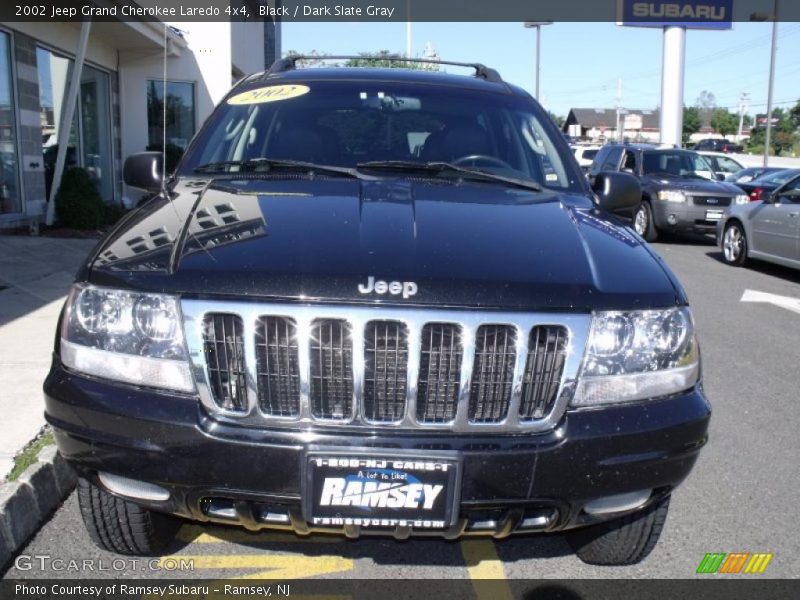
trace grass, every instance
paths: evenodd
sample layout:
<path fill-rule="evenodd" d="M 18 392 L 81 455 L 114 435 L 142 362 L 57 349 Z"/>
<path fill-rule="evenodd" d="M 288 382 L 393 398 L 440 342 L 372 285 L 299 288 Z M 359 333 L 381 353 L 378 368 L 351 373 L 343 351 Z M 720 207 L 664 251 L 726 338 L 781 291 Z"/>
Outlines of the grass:
<path fill-rule="evenodd" d="M 33 441 L 15 457 L 15 463 L 13 468 L 8 476 L 8 481 L 14 481 L 31 465 L 36 462 L 39 452 L 44 448 L 55 443 L 52 431 L 48 430 Z"/>

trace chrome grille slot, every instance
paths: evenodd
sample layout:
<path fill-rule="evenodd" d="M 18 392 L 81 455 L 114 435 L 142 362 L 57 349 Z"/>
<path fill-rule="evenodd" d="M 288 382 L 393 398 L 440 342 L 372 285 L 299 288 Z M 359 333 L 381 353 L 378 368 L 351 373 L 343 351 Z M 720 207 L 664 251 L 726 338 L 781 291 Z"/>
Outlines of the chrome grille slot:
<path fill-rule="evenodd" d="M 475 353 L 470 388 L 469 411 L 469 422 L 488 423 L 503 421 L 507 415 L 511 397 L 516 357 L 516 341 L 515 328 L 508 325 L 482 325 L 478 330 L 475 340 Z"/>
<path fill-rule="evenodd" d="M 417 402 L 417 420 L 424 423 L 446 423 L 455 419 L 460 386 L 460 375 L 462 355 L 461 334 L 459 325 L 446 323 L 428 323 L 423 328 L 421 338 L 422 343 L 420 360 Z"/>
<path fill-rule="evenodd" d="M 259 409 L 267 416 L 292 417 L 299 415 L 300 399 L 300 386 L 299 359 L 296 322 L 289 317 L 260 317 L 256 326 L 256 371 Z"/>
<path fill-rule="evenodd" d="M 348 321 L 341 319 L 319 319 L 312 322 L 310 341 L 310 388 L 311 414 L 317 419 L 350 420 L 353 412 L 353 375 L 351 330 Z"/>
<path fill-rule="evenodd" d="M 248 408 L 246 382 L 247 378 L 244 349 L 244 328 L 242 319 L 237 315 L 213 313 L 206 315 L 203 324 L 203 344 L 209 384 L 212 390 L 214 400 L 219 407 L 229 411 L 246 412 Z"/>
<path fill-rule="evenodd" d="M 395 321 L 371 321 L 366 325 L 364 339 L 364 355 L 365 361 L 363 399 L 363 415 L 366 420 L 372 422 L 393 422 L 401 420 L 405 413 L 405 404 L 407 390 L 408 336 L 407 328 L 403 323 Z"/>
<path fill-rule="evenodd" d="M 530 333 L 527 359 L 523 379 L 522 395 L 519 410 L 520 421 L 540 420 L 551 412 L 557 396 L 561 379 L 565 364 L 568 335 L 565 328 L 557 326 L 535 326 Z"/>
<path fill-rule="evenodd" d="M 184 330 L 201 402 L 210 414 L 226 423 L 269 428 L 409 430 L 516 433 L 550 430 L 559 423 L 574 390 L 591 323 L 590 314 L 504 312 L 391 306 L 267 303 L 244 301 L 182 299 Z"/>

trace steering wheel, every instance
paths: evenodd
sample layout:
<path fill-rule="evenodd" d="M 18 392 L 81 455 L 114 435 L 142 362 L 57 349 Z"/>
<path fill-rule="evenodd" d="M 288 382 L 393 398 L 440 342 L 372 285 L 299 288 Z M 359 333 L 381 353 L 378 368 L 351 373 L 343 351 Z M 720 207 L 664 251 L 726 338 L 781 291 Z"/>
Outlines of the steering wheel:
<path fill-rule="evenodd" d="M 496 157 L 482 154 L 474 154 L 461 157 L 453 161 L 452 164 L 459 166 L 478 166 L 481 164 L 498 167 L 505 169 L 513 169 L 513 167 L 508 163 Z"/>

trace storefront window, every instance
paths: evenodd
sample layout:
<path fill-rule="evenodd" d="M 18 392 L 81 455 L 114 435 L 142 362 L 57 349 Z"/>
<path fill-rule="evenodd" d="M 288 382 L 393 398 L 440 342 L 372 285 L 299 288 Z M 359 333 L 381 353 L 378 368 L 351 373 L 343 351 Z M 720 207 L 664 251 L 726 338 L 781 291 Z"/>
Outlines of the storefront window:
<path fill-rule="evenodd" d="M 0 214 L 21 212 L 21 198 L 19 186 L 19 173 L 17 159 L 17 135 L 11 65 L 10 36 L 0 31 Z"/>
<path fill-rule="evenodd" d="M 102 197 L 107 200 L 113 199 L 113 179 L 111 153 L 111 129 L 109 105 L 109 75 L 88 65 L 84 65 L 81 75 L 80 87 L 72 124 L 68 138 L 65 169 L 76 166 L 86 169 Z M 46 188 L 49 196 L 54 173 L 58 148 L 61 142 L 58 138 L 60 122 L 73 67 L 73 61 L 38 47 L 37 52 Z"/>
<path fill-rule="evenodd" d="M 147 86 L 149 147 L 161 147 L 165 132 L 167 146 L 174 146 L 184 150 L 195 131 L 194 83 L 166 81 L 166 96 L 164 92 L 164 82 L 155 80 L 148 80 Z M 166 101 L 166 122 L 163 108 Z"/>

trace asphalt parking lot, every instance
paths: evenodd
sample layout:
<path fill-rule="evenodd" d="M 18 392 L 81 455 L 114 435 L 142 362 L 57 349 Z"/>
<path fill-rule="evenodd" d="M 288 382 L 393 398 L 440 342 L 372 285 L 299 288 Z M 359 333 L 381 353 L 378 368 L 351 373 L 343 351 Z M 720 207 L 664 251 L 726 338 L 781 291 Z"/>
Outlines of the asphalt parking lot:
<path fill-rule="evenodd" d="M 740 270 L 725 265 L 710 238 L 672 239 L 654 246 L 681 279 L 692 303 L 702 349 L 706 391 L 714 409 L 709 442 L 688 481 L 675 493 L 664 533 L 654 552 L 640 565 L 621 568 L 588 567 L 572 554 L 562 536 L 521 537 L 497 542 L 482 539 L 457 542 L 364 539 L 354 542 L 334 537 L 299 538 L 285 533 L 252 534 L 242 530 L 184 526 L 170 555 L 157 564 L 128 563 L 120 570 L 54 570 L 49 559 L 103 559 L 107 568 L 116 556 L 96 549 L 85 534 L 74 493 L 31 542 L 21 555 L 48 555 L 48 560 L 25 561 L 7 572 L 6 577 L 213 577 L 265 577 L 283 579 L 302 577 L 338 577 L 383 579 L 471 578 L 480 597 L 480 579 L 549 578 L 692 578 L 706 552 L 767 552 L 775 555 L 762 577 L 795 577 L 800 571 L 800 543 L 794 516 L 800 485 L 796 463 L 800 455 L 798 373 L 800 362 L 800 312 L 769 302 L 741 302 L 747 289 L 800 300 L 800 272 L 760 263 Z M 194 570 L 170 571 L 184 559 Z"/>

